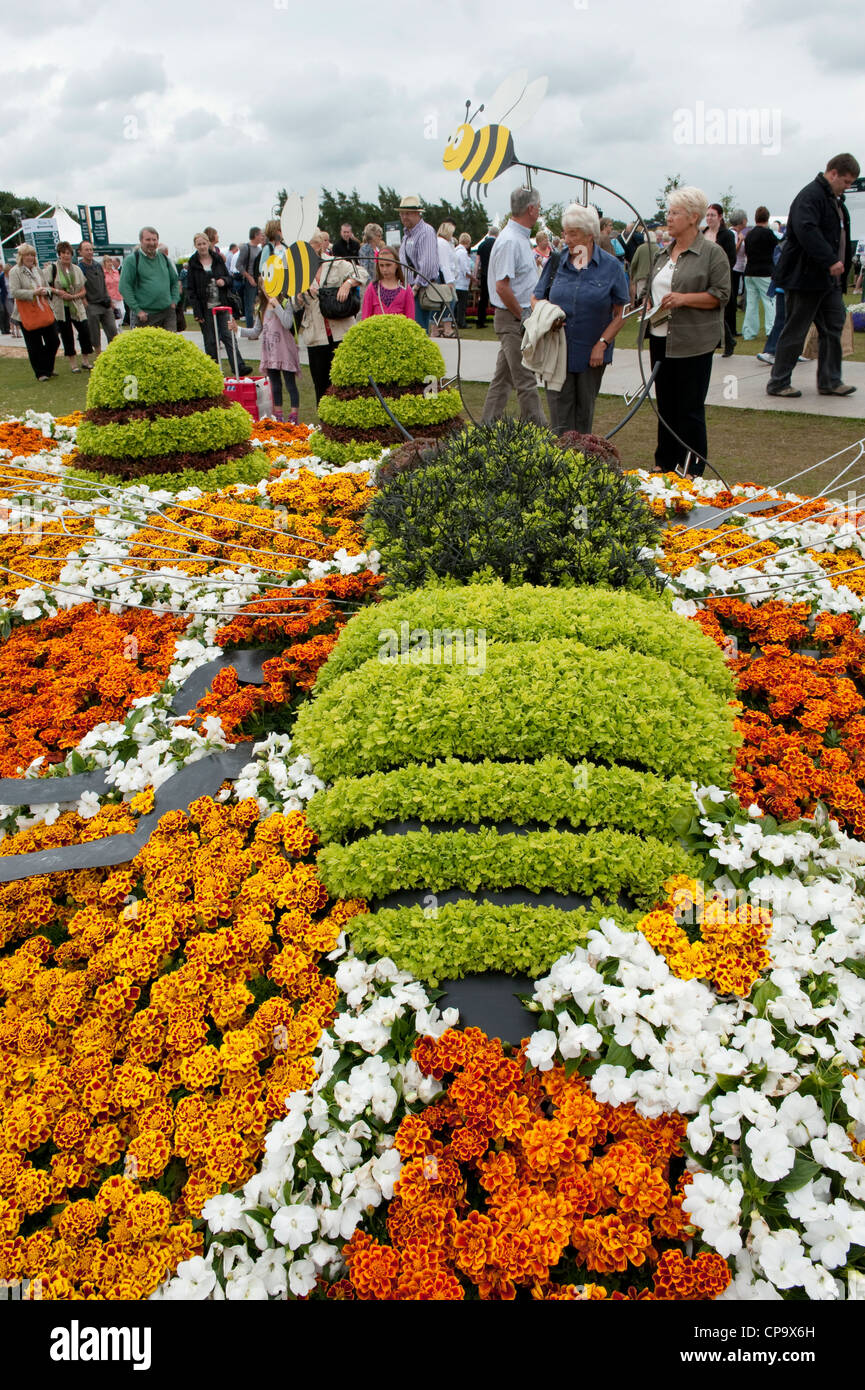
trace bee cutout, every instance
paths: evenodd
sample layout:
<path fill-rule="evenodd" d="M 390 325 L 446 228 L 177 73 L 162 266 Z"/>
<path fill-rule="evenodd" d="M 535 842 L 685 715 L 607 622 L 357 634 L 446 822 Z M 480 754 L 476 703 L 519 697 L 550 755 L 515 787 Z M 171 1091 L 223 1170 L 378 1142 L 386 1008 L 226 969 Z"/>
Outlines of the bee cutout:
<path fill-rule="evenodd" d="M 466 120 L 448 140 L 443 159 L 444 168 L 452 171 L 457 170 L 462 174 L 461 197 L 474 186 L 477 194 L 501 173 L 518 163 L 511 131 L 529 120 L 536 112 L 546 94 L 548 80 L 545 76 L 527 84 L 528 73 L 525 68 L 510 74 L 495 92 L 488 106 L 483 105 L 469 118 L 470 100 L 466 104 Z M 488 124 L 475 130 L 471 123 L 481 112 L 486 112 Z"/>
<path fill-rule="evenodd" d="M 309 244 L 308 239 L 317 228 L 319 212 L 317 194 L 313 189 L 303 197 L 295 192 L 289 193 L 280 217 L 284 244 L 269 257 L 260 270 L 265 294 L 278 298 L 283 297 L 291 298 L 308 289 L 321 263 L 321 259 Z"/>

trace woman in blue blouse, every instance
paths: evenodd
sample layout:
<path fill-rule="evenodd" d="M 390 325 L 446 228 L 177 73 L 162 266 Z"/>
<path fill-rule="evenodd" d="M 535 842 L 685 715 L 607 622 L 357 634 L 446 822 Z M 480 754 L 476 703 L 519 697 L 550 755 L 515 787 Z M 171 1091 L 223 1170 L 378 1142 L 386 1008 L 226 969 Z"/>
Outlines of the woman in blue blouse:
<path fill-rule="evenodd" d="M 548 390 L 552 427 L 558 435 L 571 430 L 591 434 L 596 399 L 605 368 L 612 360 L 613 341 L 621 326 L 624 307 L 630 298 L 627 274 L 615 257 L 599 247 L 600 226 L 595 208 L 572 204 L 565 211 L 562 218 L 564 246 L 558 256 L 550 256 L 535 289 L 535 299 L 548 299 L 565 311 L 564 329 L 567 345 L 567 375 L 560 391 Z"/>

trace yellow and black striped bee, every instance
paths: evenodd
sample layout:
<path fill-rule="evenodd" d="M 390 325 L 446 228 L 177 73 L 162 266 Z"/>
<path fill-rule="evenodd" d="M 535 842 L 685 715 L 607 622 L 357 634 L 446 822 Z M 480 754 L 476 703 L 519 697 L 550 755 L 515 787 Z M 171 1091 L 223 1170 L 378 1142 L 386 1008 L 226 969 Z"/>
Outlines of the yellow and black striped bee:
<path fill-rule="evenodd" d="M 470 101 L 466 103 L 466 119 L 449 139 L 443 157 L 444 168 L 462 173 L 461 197 L 474 186 L 477 194 L 501 173 L 518 163 L 511 131 L 530 119 L 538 108 L 547 90 L 548 79 L 543 77 L 527 84 L 528 71 L 524 69 L 510 74 L 496 91 L 488 106 L 483 105 L 469 118 Z M 486 111 L 488 123 L 476 130 L 471 123 L 477 115 Z"/>
<path fill-rule="evenodd" d="M 322 261 L 307 239 L 318 226 L 318 201 L 313 190 L 304 197 L 294 192 L 287 197 L 281 213 L 283 244 L 261 266 L 259 272 L 265 293 L 276 298 L 294 298 L 297 294 L 308 290 Z"/>

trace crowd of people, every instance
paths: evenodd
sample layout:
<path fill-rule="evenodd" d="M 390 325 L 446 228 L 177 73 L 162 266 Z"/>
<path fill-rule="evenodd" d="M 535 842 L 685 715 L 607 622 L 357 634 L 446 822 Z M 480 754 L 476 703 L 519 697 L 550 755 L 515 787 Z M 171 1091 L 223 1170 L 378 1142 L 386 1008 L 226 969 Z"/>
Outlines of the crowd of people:
<path fill-rule="evenodd" d="M 323 228 L 308 237 L 319 264 L 306 291 L 292 298 L 267 290 L 274 262 L 285 258 L 281 221 L 274 218 L 222 252 L 215 227 L 203 228 L 185 265 L 176 266 L 154 227 L 141 228 L 138 247 L 119 264 L 111 255 L 96 259 L 92 243 L 58 243 L 55 262 L 39 267 L 34 248 L 24 242 L 0 284 L 0 311 L 23 336 L 36 379 L 50 380 L 61 344 L 72 371 L 89 370 L 104 338 L 110 344 L 121 323 L 183 331 L 187 305 L 201 331 L 205 351 L 218 362 L 222 347 L 237 374 L 250 370 L 237 349 L 238 338 L 260 342 L 261 369 L 268 374 L 277 418 L 282 418 L 284 385 L 294 421 L 299 409 L 300 346 L 305 347 L 317 403 L 328 389 L 334 349 L 357 319 L 401 313 L 435 337 L 466 329 L 470 294 L 476 289 L 476 327 L 484 330 L 491 310 L 499 349 L 482 416 L 488 422 L 504 412 L 514 390 L 522 416 L 546 424 L 538 383 L 545 384 L 550 423 L 555 432 L 591 433 L 597 396 L 625 316 L 642 307 L 640 341 L 647 342 L 659 415 L 655 467 L 703 472 L 707 455 L 705 404 L 715 351 L 731 356 L 737 339 L 766 338 L 757 359 L 771 368 L 766 390 L 771 396 L 800 397 L 790 378 L 812 323 L 818 336 L 818 392 L 843 397 L 856 389 L 841 380 L 841 332 L 845 319 L 844 294 L 855 257 L 844 193 L 859 175 L 859 164 L 851 154 L 840 154 L 794 198 L 787 221 L 772 223 L 768 207 L 729 213 L 694 186 L 671 190 L 665 226 L 630 223 L 620 231 L 593 207 L 572 203 L 562 214 L 560 237 L 543 227 L 538 189 L 514 189 L 505 226 L 492 225 L 476 246 L 448 220 L 433 228 L 416 193 L 404 195 L 397 210 L 404 231 L 398 246 L 388 244 L 381 225 L 368 223 L 357 238 L 347 221 L 334 242 Z"/>

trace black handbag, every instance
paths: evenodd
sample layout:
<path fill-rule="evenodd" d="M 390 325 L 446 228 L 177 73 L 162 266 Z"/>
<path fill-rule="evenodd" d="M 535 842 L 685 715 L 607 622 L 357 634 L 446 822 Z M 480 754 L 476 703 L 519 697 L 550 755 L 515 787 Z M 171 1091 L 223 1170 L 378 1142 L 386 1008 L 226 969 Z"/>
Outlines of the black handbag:
<path fill-rule="evenodd" d="M 325 283 L 321 283 L 319 289 L 319 307 L 324 318 L 337 320 L 355 316 L 360 310 L 360 288 L 355 286 L 343 300 L 338 299 L 338 287 L 327 287 Z M 329 266 L 324 278 L 329 274 Z"/>

